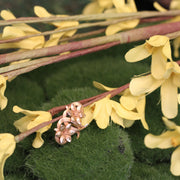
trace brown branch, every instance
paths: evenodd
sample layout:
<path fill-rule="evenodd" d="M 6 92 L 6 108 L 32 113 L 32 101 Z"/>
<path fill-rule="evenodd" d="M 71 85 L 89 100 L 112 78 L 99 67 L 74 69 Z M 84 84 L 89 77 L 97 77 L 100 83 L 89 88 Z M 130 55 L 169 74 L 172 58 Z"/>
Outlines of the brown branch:
<path fill-rule="evenodd" d="M 78 41 L 69 43 L 62 45 L 55 46 L 38 49 L 21 52 L 16 52 L 4 54 L 0 55 L 0 64 L 11 62 L 23 59 L 34 58 L 45 56 L 48 56 L 58 54 L 63 52 L 72 51 L 85 48 L 101 45 L 107 43 L 116 41 L 120 41 L 121 44 L 126 43 L 142 40 L 148 39 L 150 37 L 154 35 L 164 35 L 166 34 L 175 32 L 180 30 L 180 22 L 176 22 L 172 23 L 167 23 L 161 24 L 145 27 L 140 28 L 122 32 L 109 36 L 105 36 Z"/>

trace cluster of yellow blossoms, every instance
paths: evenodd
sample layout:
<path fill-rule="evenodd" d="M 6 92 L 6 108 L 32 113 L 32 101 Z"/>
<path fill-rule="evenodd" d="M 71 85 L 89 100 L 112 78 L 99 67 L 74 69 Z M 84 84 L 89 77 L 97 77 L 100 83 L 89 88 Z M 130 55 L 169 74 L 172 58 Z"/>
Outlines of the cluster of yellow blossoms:
<path fill-rule="evenodd" d="M 127 2 L 124 0 L 118 1 L 120 0 L 95 0 L 86 6 L 83 11 L 83 14 L 87 14 L 106 13 L 127 13 L 137 12 L 137 9 L 134 0 L 127 0 Z M 123 30 L 128 29 L 130 29 L 135 27 L 138 25 L 139 21 L 138 19 L 134 19 L 136 20 L 131 20 L 110 25 L 106 28 L 106 35 L 111 35 Z"/>

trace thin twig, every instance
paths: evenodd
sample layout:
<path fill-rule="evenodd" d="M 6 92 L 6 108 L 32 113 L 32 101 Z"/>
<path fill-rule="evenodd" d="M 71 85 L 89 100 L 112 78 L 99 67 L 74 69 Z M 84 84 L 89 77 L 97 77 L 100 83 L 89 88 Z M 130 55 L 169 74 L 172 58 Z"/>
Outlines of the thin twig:
<path fill-rule="evenodd" d="M 30 17 L 18 18 L 10 20 L 1 20 L 0 22 L 0 26 L 4 26 L 9 25 L 23 23 L 44 23 L 62 21 L 73 21 L 71 20 L 80 21 L 85 21 L 100 20 L 109 19 L 122 18 L 132 16 L 130 17 L 137 16 L 138 16 L 138 18 L 152 17 L 159 16 L 173 16 L 180 15 L 180 10 L 174 10 L 172 11 L 161 12 L 153 11 L 145 11 L 129 13 L 103 13 L 87 15 L 78 15 L 63 17 L 54 16 L 48 17 Z"/>
<path fill-rule="evenodd" d="M 62 45 L 60 45 L 49 47 L 38 49 L 21 52 L 16 52 L 4 54 L 0 55 L 0 64 L 2 64 L 19 60 L 24 59 L 35 58 L 44 56 L 48 56 L 62 53 L 63 52 L 72 51 L 96 46 L 111 42 L 118 41 L 122 44 L 125 43 L 133 42 L 141 40 L 145 40 L 154 35 L 164 35 L 166 34 L 175 32 L 180 30 L 180 22 L 176 22 L 172 23 L 167 23 L 150 26 L 135 29 L 118 33 L 110 36 L 105 36 L 93 38 L 90 39 L 73 42 Z"/>

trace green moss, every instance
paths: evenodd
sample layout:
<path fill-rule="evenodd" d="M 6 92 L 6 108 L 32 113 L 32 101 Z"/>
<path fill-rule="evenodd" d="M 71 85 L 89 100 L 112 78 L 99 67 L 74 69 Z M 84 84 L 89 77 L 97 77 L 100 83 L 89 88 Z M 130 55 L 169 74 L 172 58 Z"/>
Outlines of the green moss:
<path fill-rule="evenodd" d="M 138 65 L 134 63 L 127 63 L 124 59 L 124 55 L 127 50 L 124 49 L 124 46 L 120 45 L 122 46 L 112 48 L 106 51 L 103 51 L 81 57 L 68 60 L 55 65 L 50 65 L 53 69 L 53 73 L 51 72 L 45 80 L 44 84 L 45 90 L 46 88 L 46 93 L 49 98 L 53 97 L 59 89 L 65 88 L 84 87 L 88 86 L 92 87 L 92 81 L 94 80 L 102 83 L 108 86 L 118 87 L 129 82 L 134 73 L 139 74 L 148 71 L 148 68 L 146 64 L 139 63 Z"/>
<path fill-rule="evenodd" d="M 129 140 L 127 134 L 117 126 L 111 126 L 104 130 L 98 129 L 96 125 L 93 122 L 88 128 L 81 132 L 80 137 L 78 140 L 74 137 L 71 143 L 63 146 L 58 146 L 54 141 L 46 143 L 41 149 L 36 150 L 32 150 L 26 162 L 26 166 L 30 168 L 35 175 L 45 180 L 52 179 L 56 180 L 63 179 L 71 179 L 72 177 L 75 179 L 119 179 L 121 176 L 121 179 L 127 179 L 130 173 L 131 168 L 133 163 L 133 157 L 131 149 Z"/>
<path fill-rule="evenodd" d="M 170 164 L 168 163 L 161 163 L 154 166 L 148 165 L 144 163 L 139 162 L 135 162 L 133 166 L 131 175 L 130 180 L 137 180 L 141 179 L 148 180 L 175 180 L 179 179 L 179 177 L 173 176 L 168 169 L 169 169 Z"/>
<path fill-rule="evenodd" d="M 69 179 L 73 177 L 75 179 L 97 179 L 101 178 L 108 179 L 116 179 L 121 176 L 123 180 L 128 178 L 133 162 L 133 156 L 128 136 L 125 131 L 114 125 L 109 127 L 105 130 L 102 130 L 97 127 L 95 123 L 91 123 L 89 127 L 82 131 L 78 140 L 74 135 L 72 142 L 63 146 L 59 146 L 54 140 L 54 136 L 53 127 L 49 133 L 48 137 L 45 142 L 42 148 L 33 150 L 30 153 L 26 162 L 26 166 L 31 169 L 32 173 L 40 178 L 44 179 Z M 76 88 L 74 89 L 66 89 L 59 91 L 57 95 L 53 98 L 51 102 L 47 103 L 42 107 L 45 109 L 49 109 L 49 106 L 55 106 L 63 104 L 67 104 L 74 101 L 78 99 L 86 98 L 93 95 L 97 94 L 97 90 L 90 88 Z"/>

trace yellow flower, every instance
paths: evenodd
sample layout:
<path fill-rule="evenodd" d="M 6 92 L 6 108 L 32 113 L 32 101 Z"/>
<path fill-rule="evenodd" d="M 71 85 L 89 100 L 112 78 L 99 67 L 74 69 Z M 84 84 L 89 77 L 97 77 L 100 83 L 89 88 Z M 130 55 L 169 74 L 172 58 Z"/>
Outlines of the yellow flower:
<path fill-rule="evenodd" d="M 173 41 L 174 51 L 174 55 L 177 59 L 179 57 L 179 53 L 180 41 L 180 37 L 175 38 Z M 180 8 L 180 1 L 178 0 L 173 0 L 170 2 L 170 6 L 169 9 L 172 10 L 179 10 Z M 155 2 L 153 4 L 156 9 L 161 12 L 164 12 L 168 10 L 164 8 L 159 4 L 160 3 Z M 180 21 L 180 16 L 176 16 L 172 18 L 171 19 L 166 21 L 167 22 L 176 22 Z"/>
<path fill-rule="evenodd" d="M 172 0 L 170 4 L 170 9 L 172 10 L 176 10 L 180 9 L 180 1 L 178 0 Z"/>
<path fill-rule="evenodd" d="M 1 75 L 0 76 L 0 107 L 2 111 L 7 105 L 8 100 L 7 99 L 4 95 L 6 88 L 6 84 L 7 78 Z"/>
<path fill-rule="evenodd" d="M 142 95 L 148 93 L 148 94 L 160 87 L 161 99 L 161 106 L 163 114 L 168 118 L 173 118 L 177 115 L 178 111 L 178 87 L 180 87 L 180 69 L 179 65 L 175 62 L 168 62 L 166 65 L 166 70 L 162 79 L 161 80 L 155 79 L 152 75 L 152 74 L 149 75 L 136 78 L 134 78 L 131 80 L 129 88 L 132 95 L 137 96 Z"/>
<path fill-rule="evenodd" d="M 36 34 L 41 32 L 39 31 L 38 31 L 34 28 L 26 24 L 22 23 L 18 24 L 14 24 L 11 26 L 6 26 L 3 30 L 3 32 L 0 38 L 3 39 L 9 39 L 16 38 L 28 35 L 31 35 Z M 2 49 L 13 48 L 30 49 L 34 49 L 41 48 L 44 44 L 45 41 L 44 36 L 37 36 L 39 37 L 34 37 L 22 40 L 17 42 L 0 44 L 0 48 Z M 16 18 L 11 12 L 6 10 L 2 10 L 0 16 L 5 20 L 7 20 L 16 19 Z"/>
<path fill-rule="evenodd" d="M 110 100 L 110 95 L 109 95 L 104 98 L 98 101 L 97 101 L 90 105 L 84 108 L 84 112 L 86 115 L 86 117 L 82 119 L 82 124 L 85 125 L 89 124 L 94 118 L 99 128 L 104 129 L 109 125 L 109 119 L 111 116 L 111 120 L 115 123 L 120 125 L 123 127 L 125 127 L 124 123 L 124 119 L 131 120 L 141 119 L 138 113 L 134 112 L 130 112 L 121 106 L 122 105 L 117 102 L 112 100 Z"/>
<path fill-rule="evenodd" d="M 14 126 L 21 132 L 24 132 L 44 122 L 52 120 L 52 117 L 50 113 L 49 112 L 41 111 L 33 111 L 25 110 L 21 108 L 17 107 L 19 106 L 15 106 L 14 105 L 13 110 L 15 113 L 20 113 L 20 112 L 26 115 L 26 116 L 14 122 Z M 49 125 L 44 127 L 36 131 L 36 137 L 33 142 L 32 146 L 35 148 L 39 148 L 43 145 L 44 141 L 41 136 L 45 132 L 49 129 L 50 129 L 51 125 L 51 124 Z"/>
<path fill-rule="evenodd" d="M 84 9 L 83 8 L 83 13 L 81 14 L 94 14 L 101 13 L 106 9 L 108 9 L 112 7 L 113 5 L 113 4 L 112 0 L 93 0 L 93 1 L 86 5 Z"/>
<path fill-rule="evenodd" d="M 174 123 L 168 120 L 168 119 L 163 117 L 163 120 L 166 125 L 170 130 L 167 131 L 162 133 L 161 135 L 157 136 L 150 134 L 146 135 L 144 141 L 145 145 L 149 148 L 153 149 L 154 148 L 167 149 L 165 148 L 177 147 L 177 149 L 172 153 L 171 160 L 171 167 L 170 169 L 173 175 L 178 176 L 180 176 L 180 139 L 180 126 L 178 126 Z"/>
<path fill-rule="evenodd" d="M 168 37 L 160 35 L 157 35 L 153 36 L 143 44 L 136 47 L 128 51 L 125 56 L 126 61 L 131 62 L 136 62 L 144 59 L 152 55 L 151 70 L 152 76 L 157 79 L 162 79 L 164 74 L 166 70 L 166 65 L 167 59 L 171 60 L 172 61 L 171 53 L 171 49 L 169 39 Z"/>
<path fill-rule="evenodd" d="M 115 7 L 115 9 L 111 9 L 106 11 L 106 13 L 124 13 L 137 12 L 136 4 L 135 4 L 134 0 L 127 0 L 127 4 L 125 1 L 126 0 L 113 0 L 113 3 Z M 137 19 L 133 20 L 131 20 L 123 22 L 117 23 L 118 24 L 109 25 L 106 30 L 106 35 L 111 35 L 123 30 L 127 29 L 131 29 L 137 26 L 139 22 L 139 20 Z"/>
<path fill-rule="evenodd" d="M 45 43 L 44 47 L 54 46 L 58 44 L 60 38 L 66 37 L 70 37 L 74 35 L 75 34 L 77 30 L 70 30 L 72 31 L 67 31 L 63 32 L 55 33 L 51 35 L 50 34 L 49 40 Z M 58 28 L 54 30 L 59 30 L 65 28 L 77 26 L 79 25 L 79 22 L 77 21 L 63 21 L 59 22 L 55 22 L 49 23 L 57 27 Z M 39 17 L 50 17 L 55 15 L 49 13 L 46 9 L 40 6 L 35 6 L 34 9 L 34 13 Z M 54 16 L 61 17 L 67 17 L 67 15 L 56 15 Z"/>
<path fill-rule="evenodd" d="M 145 119 L 145 112 L 146 98 L 144 94 L 143 94 L 139 96 L 133 96 L 130 91 L 129 88 L 127 89 L 123 92 L 123 94 L 120 98 L 120 104 L 126 109 L 130 112 L 132 111 L 133 112 L 137 112 L 139 114 L 141 122 L 144 128 L 148 130 L 149 128 L 147 123 Z"/>
<path fill-rule="evenodd" d="M 16 145 L 15 139 L 13 135 L 8 133 L 0 133 L 0 179 L 3 180 L 4 180 L 4 178 L 3 171 L 5 162 L 8 157 L 12 155 L 15 149 Z"/>
<path fill-rule="evenodd" d="M 123 108 L 130 112 L 136 112 L 138 113 L 142 124 L 144 128 L 148 130 L 149 128 L 147 123 L 145 119 L 145 108 L 146 100 L 145 95 L 135 96 L 133 96 L 130 92 L 129 88 L 127 89 L 118 95 L 122 95 L 121 96 L 119 101 Z M 95 81 L 93 81 L 93 85 L 97 88 L 102 90 L 109 91 L 116 89 L 117 88 L 111 88 L 104 85 Z M 132 120 L 128 120 L 124 119 L 124 125 L 125 127 L 129 127 L 135 122 Z M 137 118 L 136 120 L 138 120 Z"/>

